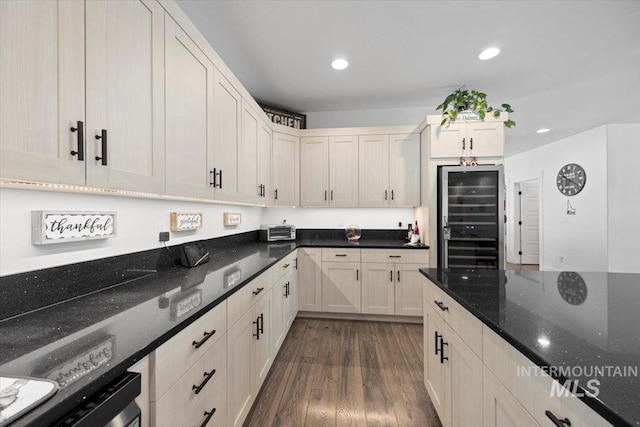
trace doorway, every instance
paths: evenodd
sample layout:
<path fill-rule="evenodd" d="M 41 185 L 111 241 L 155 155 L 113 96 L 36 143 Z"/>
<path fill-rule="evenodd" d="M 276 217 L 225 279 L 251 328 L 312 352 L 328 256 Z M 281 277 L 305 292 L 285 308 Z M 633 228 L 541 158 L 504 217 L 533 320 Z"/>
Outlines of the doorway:
<path fill-rule="evenodd" d="M 517 256 L 515 257 L 516 263 L 513 267 L 515 269 L 533 269 L 537 270 L 540 262 L 540 180 L 538 178 L 514 183 L 514 209 L 515 219 L 514 240 Z"/>

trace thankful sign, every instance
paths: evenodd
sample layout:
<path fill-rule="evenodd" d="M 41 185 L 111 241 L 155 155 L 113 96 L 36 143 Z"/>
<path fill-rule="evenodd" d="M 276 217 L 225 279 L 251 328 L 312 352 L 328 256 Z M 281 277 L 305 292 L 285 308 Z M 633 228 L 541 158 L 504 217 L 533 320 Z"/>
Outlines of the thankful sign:
<path fill-rule="evenodd" d="M 203 221 L 203 214 L 193 212 L 189 213 L 171 212 L 170 215 L 170 231 L 179 231 L 192 230 L 202 228 Z"/>
<path fill-rule="evenodd" d="M 37 245 L 82 240 L 113 238 L 116 234 L 116 212 L 87 212 L 65 211 L 32 211 L 32 244 Z"/>

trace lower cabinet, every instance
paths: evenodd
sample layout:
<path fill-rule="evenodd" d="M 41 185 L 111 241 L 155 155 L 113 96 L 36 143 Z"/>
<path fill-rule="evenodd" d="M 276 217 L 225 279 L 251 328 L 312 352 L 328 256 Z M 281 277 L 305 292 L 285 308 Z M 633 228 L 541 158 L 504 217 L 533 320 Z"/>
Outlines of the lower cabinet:
<path fill-rule="evenodd" d="M 317 312 L 322 311 L 322 289 L 321 285 L 322 277 L 322 257 L 320 248 L 303 248 L 298 250 L 298 275 L 297 279 L 298 307 L 300 311 L 313 311 Z"/>
<path fill-rule="evenodd" d="M 322 311 L 327 312 L 350 313 L 361 313 L 361 295 L 360 262 L 322 262 Z"/>
<path fill-rule="evenodd" d="M 435 409 L 438 414 L 442 424 L 446 426 L 450 425 L 449 416 L 446 406 L 445 391 L 446 373 L 444 367 L 444 359 L 442 360 L 439 352 L 440 344 L 440 338 L 444 331 L 444 321 L 431 307 L 425 299 L 424 304 L 424 317 L 423 321 L 424 341 L 424 383 Z"/>
<path fill-rule="evenodd" d="M 539 425 L 520 403 L 516 399 L 495 377 L 488 368 L 484 367 L 483 382 L 483 427 L 510 427 L 514 426 L 529 427 L 538 427 Z"/>
<path fill-rule="evenodd" d="M 362 262 L 362 313 L 394 315 L 422 316 L 422 293 L 425 279 L 418 270 L 427 264 L 368 263 Z"/>

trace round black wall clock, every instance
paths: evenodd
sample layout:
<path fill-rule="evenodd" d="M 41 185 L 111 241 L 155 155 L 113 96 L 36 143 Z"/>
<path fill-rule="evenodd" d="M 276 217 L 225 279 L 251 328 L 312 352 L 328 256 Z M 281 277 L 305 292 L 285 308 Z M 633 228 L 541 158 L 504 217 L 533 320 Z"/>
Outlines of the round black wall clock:
<path fill-rule="evenodd" d="M 571 305 L 580 305 L 587 299 L 587 287 L 583 278 L 577 272 L 561 272 L 557 280 L 557 284 L 558 290 L 562 298 Z"/>
<path fill-rule="evenodd" d="M 557 186 L 559 191 L 566 196 L 572 196 L 578 194 L 584 187 L 586 183 L 586 172 L 580 165 L 572 163 L 562 167 L 558 173 L 557 178 Z"/>

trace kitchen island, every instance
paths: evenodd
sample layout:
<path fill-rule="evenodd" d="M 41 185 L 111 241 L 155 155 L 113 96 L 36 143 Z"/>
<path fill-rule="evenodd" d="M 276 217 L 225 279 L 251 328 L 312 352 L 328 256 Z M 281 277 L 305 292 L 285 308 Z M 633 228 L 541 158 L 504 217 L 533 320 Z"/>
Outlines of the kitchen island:
<path fill-rule="evenodd" d="M 431 366 L 425 360 L 425 383 L 430 394 L 438 400 L 439 386 L 437 375 L 437 365 L 461 363 L 445 359 L 455 357 L 462 348 L 471 348 L 471 359 L 479 361 L 480 378 L 478 384 L 484 397 L 484 410 L 478 410 L 485 421 L 500 410 L 500 399 L 488 402 L 493 394 L 508 397 L 520 412 L 518 425 L 549 425 L 553 417 L 557 425 L 621 425 L 640 426 L 640 336 L 639 328 L 640 275 L 619 273 L 457 270 L 424 268 L 419 271 L 430 280 L 425 289 L 425 348 L 429 347 L 424 359 L 432 359 L 431 353 L 442 353 Z M 578 416 L 561 415 L 564 409 L 577 407 Z M 450 336 L 443 347 L 438 339 L 448 332 Z M 428 334 L 436 327 L 436 339 Z M 444 407 L 444 419 L 452 409 Z M 495 391 L 495 386 L 504 391 L 501 395 Z M 544 406 L 555 405 L 556 411 Z M 435 319 L 427 326 L 429 316 Z"/>

